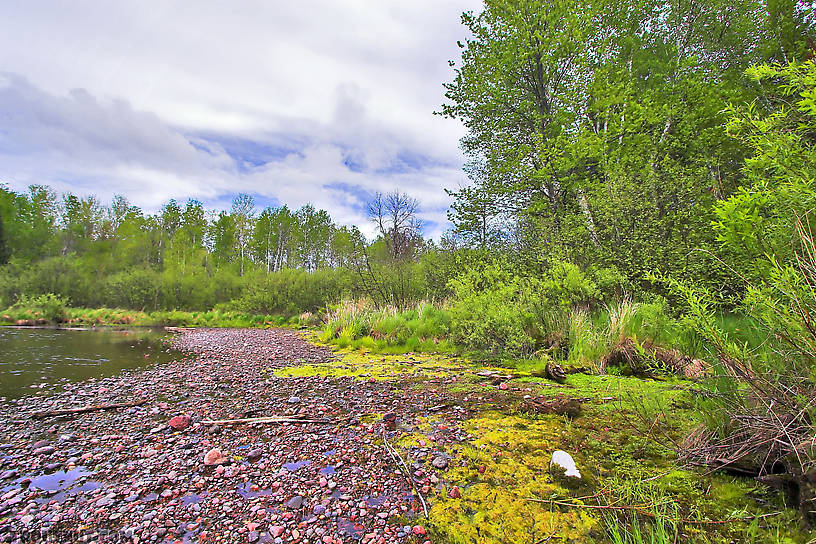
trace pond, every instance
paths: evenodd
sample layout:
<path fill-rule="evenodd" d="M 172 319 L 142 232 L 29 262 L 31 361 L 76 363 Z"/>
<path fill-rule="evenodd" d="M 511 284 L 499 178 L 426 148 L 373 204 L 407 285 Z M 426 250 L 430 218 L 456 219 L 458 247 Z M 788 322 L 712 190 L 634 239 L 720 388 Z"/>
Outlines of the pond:
<path fill-rule="evenodd" d="M 170 335 L 162 329 L 131 329 L 125 330 L 103 329 L 60 329 L 0 327 L 0 397 L 13 398 L 33 394 L 46 385 L 78 381 L 94 377 L 112 376 L 124 369 L 130 369 L 167 361 L 180 356 L 162 342 Z"/>

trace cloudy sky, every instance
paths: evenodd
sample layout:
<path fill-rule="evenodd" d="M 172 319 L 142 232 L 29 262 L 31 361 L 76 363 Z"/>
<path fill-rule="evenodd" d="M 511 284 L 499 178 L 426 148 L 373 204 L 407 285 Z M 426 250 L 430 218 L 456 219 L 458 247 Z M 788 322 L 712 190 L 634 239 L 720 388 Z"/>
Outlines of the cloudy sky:
<path fill-rule="evenodd" d="M 441 188 L 465 184 L 458 141 L 464 131 L 458 122 L 432 115 L 444 98 L 442 84 L 453 77 L 447 60 L 458 58 L 457 40 L 467 37 L 458 17 L 462 11 L 480 8 L 477 0 L 169 0 L 136 2 L 30 0 L 0 4 L 0 181 L 18 191 L 33 183 L 49 184 L 57 190 L 97 195 L 105 202 L 118 193 L 151 212 L 170 199 L 196 198 L 213 208 L 227 208 L 236 192 L 251 193 L 260 206 L 284 204 L 296 207 L 308 202 L 328 210 L 339 224 L 365 224 L 364 204 L 375 191 L 402 190 L 421 200 L 428 235 L 436 236 L 444 227 L 448 199 Z"/>

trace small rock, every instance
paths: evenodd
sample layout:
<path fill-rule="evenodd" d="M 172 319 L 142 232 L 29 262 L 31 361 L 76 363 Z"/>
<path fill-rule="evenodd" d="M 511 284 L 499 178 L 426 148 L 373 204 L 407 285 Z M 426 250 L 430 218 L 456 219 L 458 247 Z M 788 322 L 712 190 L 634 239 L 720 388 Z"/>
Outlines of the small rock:
<path fill-rule="evenodd" d="M 551 468 L 556 467 L 562 469 L 565 476 L 581 479 L 581 475 L 572 456 L 567 452 L 560 450 L 556 450 L 553 454 L 550 466 Z"/>
<path fill-rule="evenodd" d="M 432 464 L 435 468 L 440 469 L 447 469 L 449 462 L 447 457 L 443 455 L 438 455 L 432 460 Z"/>
<path fill-rule="evenodd" d="M 300 403 L 300 398 L 296 396 L 291 396 L 288 400 L 289 403 L 291 404 L 295 404 Z"/>
<path fill-rule="evenodd" d="M 246 456 L 248 460 L 253 461 L 254 461 L 260 458 L 263 454 L 263 450 L 261 448 L 257 448 L 248 452 Z"/>
<path fill-rule="evenodd" d="M 205 454 L 204 459 L 204 465 L 209 466 L 220 465 L 228 461 L 222 452 L 219 449 L 215 448 L 210 450 Z"/>
<path fill-rule="evenodd" d="M 285 531 L 285 527 L 281 526 L 271 526 L 270 528 L 269 526 L 269 531 L 270 535 L 274 538 L 280 537 Z"/>
<path fill-rule="evenodd" d="M 286 507 L 293 509 L 298 509 L 302 506 L 303 502 L 303 496 L 297 495 L 289 499 L 286 503 Z"/>
<path fill-rule="evenodd" d="M 170 419 L 168 423 L 172 429 L 180 431 L 185 429 L 189 426 L 191 422 L 191 418 L 187 415 L 179 415 Z"/>

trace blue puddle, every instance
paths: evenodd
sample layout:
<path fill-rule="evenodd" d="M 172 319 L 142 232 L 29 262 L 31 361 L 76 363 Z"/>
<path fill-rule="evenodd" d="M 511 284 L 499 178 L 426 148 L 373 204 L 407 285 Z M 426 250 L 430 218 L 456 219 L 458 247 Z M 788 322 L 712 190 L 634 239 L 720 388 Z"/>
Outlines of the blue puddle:
<path fill-rule="evenodd" d="M 319 470 L 319 473 L 323 475 L 333 475 L 337 472 L 336 471 L 333 465 L 329 465 Z"/>
<path fill-rule="evenodd" d="M 27 486 L 27 490 L 41 492 L 43 496 L 34 500 L 41 504 L 56 501 L 60 503 L 69 497 L 82 493 L 95 490 L 103 486 L 101 482 L 86 479 L 95 473 L 81 466 L 68 471 L 60 470 L 52 473 L 35 476 L 25 475 L 14 480 L 11 485 L 0 488 L 0 492 L 4 492 L 13 488 L 23 486 L 24 480 L 30 480 Z"/>
<path fill-rule="evenodd" d="M 310 460 L 303 460 L 296 462 L 291 462 L 283 464 L 283 467 L 291 472 L 295 472 L 301 468 L 310 465 Z"/>
<path fill-rule="evenodd" d="M 238 494 L 245 498 L 251 498 L 261 496 L 265 496 L 272 495 L 273 491 L 270 489 L 260 489 L 256 491 L 251 491 L 251 488 L 255 485 L 251 482 L 245 482 L 237 487 Z"/>
<path fill-rule="evenodd" d="M 375 497 L 368 496 L 363 499 L 369 507 L 380 506 L 387 501 L 387 498 L 384 494 L 379 496 Z"/>
<path fill-rule="evenodd" d="M 210 494 L 205 491 L 200 494 L 189 494 L 181 497 L 181 502 L 184 507 L 189 505 L 198 503 L 208 496 Z"/>

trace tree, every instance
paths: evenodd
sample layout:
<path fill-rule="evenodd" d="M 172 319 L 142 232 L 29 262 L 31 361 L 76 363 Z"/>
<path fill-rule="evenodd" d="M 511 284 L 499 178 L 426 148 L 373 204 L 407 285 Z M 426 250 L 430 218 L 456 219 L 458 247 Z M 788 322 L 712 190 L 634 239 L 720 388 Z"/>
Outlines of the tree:
<path fill-rule="evenodd" d="M 236 245 L 235 238 L 235 225 L 234 218 L 229 214 L 222 211 L 218 215 L 216 220 L 212 222 L 209 228 L 209 235 L 212 242 L 212 248 L 211 250 L 216 266 L 223 266 L 232 262 Z"/>
<path fill-rule="evenodd" d="M 376 193 L 374 198 L 368 205 L 368 212 L 369 218 L 375 225 L 379 234 L 385 243 L 391 258 L 395 260 L 407 258 L 411 258 L 416 247 L 421 240 L 421 228 L 422 224 L 417 215 L 419 211 L 419 200 L 395 190 L 387 194 Z"/>
<path fill-rule="evenodd" d="M 244 193 L 240 193 L 233 199 L 231 212 L 235 235 L 234 239 L 237 248 L 240 261 L 240 276 L 244 275 L 245 254 L 249 245 L 253 230 L 253 226 L 255 213 L 254 197 Z"/>
<path fill-rule="evenodd" d="M 640 282 L 644 272 L 658 266 L 675 274 L 703 274 L 710 282 L 719 281 L 722 273 L 701 250 L 716 250 L 710 227 L 714 202 L 731 194 L 743 182 L 740 168 L 746 149 L 724 133 L 723 103 L 751 101 L 758 87 L 744 84 L 743 70 L 779 50 L 767 8 L 760 0 L 732 3 L 721 0 L 644 0 L 581 2 L 572 1 L 488 0 L 481 14 L 465 13 L 462 19 L 472 36 L 464 43 L 453 81 L 446 85 L 446 101 L 440 113 L 462 120 L 468 131 L 461 144 L 477 172 L 471 186 L 453 193 L 452 218 L 460 233 L 473 240 L 484 239 L 486 219 L 495 209 L 505 240 L 513 242 L 524 263 L 569 260 L 585 266 L 596 264 L 614 266 Z M 792 7 L 781 8 L 788 20 Z"/>
<path fill-rule="evenodd" d="M 5 226 L 4 222 L 3 211 L 0 206 L 0 265 L 4 265 L 7 264 L 11 255 L 11 251 L 8 242 L 5 232 Z"/>

